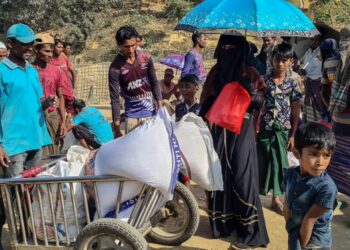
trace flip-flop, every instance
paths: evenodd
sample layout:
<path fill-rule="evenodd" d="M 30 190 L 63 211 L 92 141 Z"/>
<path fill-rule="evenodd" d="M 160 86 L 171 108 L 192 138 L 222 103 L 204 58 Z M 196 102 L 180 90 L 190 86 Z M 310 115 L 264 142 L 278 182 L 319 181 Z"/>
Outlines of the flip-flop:
<path fill-rule="evenodd" d="M 272 206 L 271 205 L 271 209 L 275 212 L 280 215 L 283 215 L 283 205 L 282 203 L 278 203 L 276 204 Z"/>
<path fill-rule="evenodd" d="M 244 244 L 236 242 L 236 243 L 231 244 L 231 249 L 236 250 L 241 250 L 250 249 L 252 248 Z"/>

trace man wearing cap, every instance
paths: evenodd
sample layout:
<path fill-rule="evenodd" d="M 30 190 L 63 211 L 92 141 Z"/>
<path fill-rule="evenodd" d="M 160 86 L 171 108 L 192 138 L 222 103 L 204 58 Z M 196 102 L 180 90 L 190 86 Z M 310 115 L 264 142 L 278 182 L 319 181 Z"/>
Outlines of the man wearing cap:
<path fill-rule="evenodd" d="M 0 63 L 0 165 L 4 176 L 8 178 L 19 175 L 23 170 L 39 164 L 41 160 L 42 152 L 42 147 L 51 144 L 51 140 L 46 127 L 43 109 L 41 101 L 43 94 L 37 71 L 27 61 L 30 57 L 33 51 L 33 44 L 35 39 L 35 35 L 31 28 L 23 24 L 14 24 L 7 30 L 7 44 L 10 51 L 8 58 L 4 58 Z M 5 221 L 5 216 L 1 201 L 0 204 L 0 231 Z"/>
<path fill-rule="evenodd" d="M 0 42 L 0 61 L 4 58 L 8 56 L 8 51 L 6 45 L 4 43 Z"/>
<path fill-rule="evenodd" d="M 54 39 L 50 33 L 40 33 L 36 35 L 34 47 L 36 58 L 33 64 L 38 72 L 41 85 L 46 98 L 55 98 L 57 95 L 58 103 L 58 109 L 54 105 L 45 110 L 45 118 L 47 127 L 53 144 L 48 147 L 45 153 L 52 154 L 59 154 L 59 144 L 60 138 L 64 137 L 66 129 L 65 122 L 65 102 L 62 89 L 62 70 L 58 67 L 54 66 L 50 64 L 53 55 L 54 45 Z"/>

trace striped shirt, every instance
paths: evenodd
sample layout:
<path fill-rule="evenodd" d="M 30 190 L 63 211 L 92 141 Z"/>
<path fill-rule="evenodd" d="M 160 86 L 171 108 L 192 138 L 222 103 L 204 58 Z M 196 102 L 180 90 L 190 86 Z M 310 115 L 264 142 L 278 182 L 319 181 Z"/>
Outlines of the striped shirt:
<path fill-rule="evenodd" d="M 334 79 L 336 73 L 340 58 L 339 56 L 334 56 L 325 60 L 323 67 L 322 76 L 322 81 L 321 83 L 325 85 L 331 85 Z"/>

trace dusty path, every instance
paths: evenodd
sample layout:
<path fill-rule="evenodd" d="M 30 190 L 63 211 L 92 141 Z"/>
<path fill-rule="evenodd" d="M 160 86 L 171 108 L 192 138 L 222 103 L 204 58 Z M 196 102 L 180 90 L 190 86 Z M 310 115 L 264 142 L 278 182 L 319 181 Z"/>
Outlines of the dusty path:
<path fill-rule="evenodd" d="M 230 249 L 230 239 L 211 239 L 211 234 L 210 227 L 207 215 L 205 211 L 205 196 L 203 191 L 196 186 L 193 191 L 199 203 L 201 209 L 200 214 L 201 218 L 199 227 L 197 233 L 188 241 L 177 247 L 168 247 L 151 244 L 152 249 L 169 249 L 184 250 L 207 249 L 214 249 L 223 250 Z M 264 214 L 270 239 L 270 243 L 267 248 L 270 250 L 287 250 L 287 234 L 284 228 L 285 224 L 282 216 L 278 215 L 267 208 L 270 202 L 269 198 L 261 197 L 264 208 Z M 348 207 L 341 210 L 336 210 L 333 222 L 333 250 L 350 250 L 350 208 Z M 343 202 L 350 204 L 350 198 L 343 195 L 338 195 L 338 199 Z M 256 248 L 260 250 L 265 248 Z"/>
<path fill-rule="evenodd" d="M 200 222 L 199 227 L 195 235 L 189 240 L 178 247 L 164 246 L 153 244 L 151 244 L 151 249 L 154 250 L 167 249 L 184 250 L 207 249 L 223 250 L 230 249 L 230 238 L 224 239 L 211 239 L 211 234 L 210 227 L 207 215 L 205 211 L 206 207 L 205 202 L 205 195 L 202 189 L 197 186 L 194 186 L 192 191 L 194 192 L 200 207 Z M 284 221 L 283 217 L 267 209 L 269 202 L 269 198 L 262 197 L 262 201 L 264 208 L 264 214 L 270 239 L 270 243 L 267 249 L 272 250 L 287 250 L 287 235 L 284 226 Z M 336 210 L 333 222 L 333 250 L 350 250 L 350 207 L 345 207 L 344 209 Z M 2 240 L 3 246 L 8 250 L 10 243 L 7 228 L 5 228 Z M 338 195 L 338 199 L 343 202 L 350 204 L 350 198 L 343 195 Z"/>
<path fill-rule="evenodd" d="M 193 191 L 200 205 L 200 214 L 201 218 L 199 227 L 196 235 L 179 247 L 168 247 L 151 244 L 152 249 L 180 249 L 184 250 L 199 249 L 230 249 L 230 239 L 211 239 L 211 234 L 209 222 L 207 217 L 205 205 L 204 192 L 199 187 L 195 187 Z M 287 250 L 287 234 L 284 227 L 285 223 L 283 217 L 280 216 L 268 209 L 270 198 L 261 197 L 264 208 L 264 214 L 270 239 L 270 243 L 267 249 L 276 250 Z M 350 250 L 350 207 L 348 206 L 343 209 L 335 211 L 333 222 L 333 250 Z M 110 109 L 108 105 L 101 105 L 97 107 L 101 109 L 105 116 L 110 119 L 111 115 Z M 338 195 L 339 200 L 350 205 L 350 198 L 343 195 Z"/>

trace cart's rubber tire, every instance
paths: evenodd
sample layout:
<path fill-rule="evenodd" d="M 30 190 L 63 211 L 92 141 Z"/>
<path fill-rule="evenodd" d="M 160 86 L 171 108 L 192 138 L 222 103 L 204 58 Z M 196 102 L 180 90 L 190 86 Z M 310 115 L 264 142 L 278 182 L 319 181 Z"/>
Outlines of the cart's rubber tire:
<path fill-rule="evenodd" d="M 161 228 L 162 220 L 154 227 L 150 231 L 147 236 L 150 240 L 156 243 L 163 245 L 169 245 L 174 246 L 179 245 L 186 241 L 194 235 L 198 227 L 199 223 L 199 209 L 198 204 L 194 196 L 190 190 L 185 186 L 178 181 L 174 193 L 174 200 L 170 202 L 174 202 L 177 196 L 181 198 L 183 203 L 186 207 L 188 216 L 188 220 L 186 224 L 183 228 L 183 231 L 176 233 L 170 233 Z M 169 207 L 169 201 L 165 206 L 165 209 L 168 205 Z"/>
<path fill-rule="evenodd" d="M 148 244 L 144 237 L 134 228 L 130 225 L 122 221 L 115 219 L 99 219 L 85 226 L 78 236 L 74 248 L 76 250 L 87 250 L 89 245 L 93 240 L 103 236 L 108 236 L 116 238 L 130 247 L 127 249 L 140 250 L 145 250 L 149 249 Z"/>

